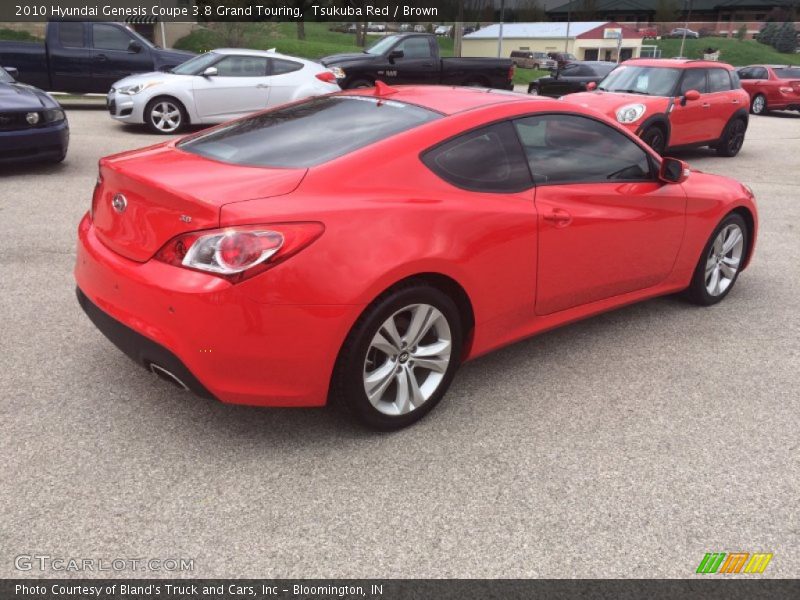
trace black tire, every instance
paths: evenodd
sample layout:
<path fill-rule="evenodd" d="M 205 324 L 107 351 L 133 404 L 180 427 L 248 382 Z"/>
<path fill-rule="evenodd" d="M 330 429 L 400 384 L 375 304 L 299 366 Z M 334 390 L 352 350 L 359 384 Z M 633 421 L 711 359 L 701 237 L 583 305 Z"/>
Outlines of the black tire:
<path fill-rule="evenodd" d="M 189 123 L 188 115 L 182 103 L 176 99 L 168 96 L 163 96 L 152 99 L 146 106 L 143 114 L 145 123 L 151 132 L 162 135 L 174 135 L 179 133 L 185 129 Z M 157 124 L 158 118 L 153 114 L 155 109 L 163 105 L 168 105 L 174 108 L 177 112 L 178 125 L 173 128 L 160 128 Z"/>
<path fill-rule="evenodd" d="M 750 111 L 753 114 L 760 115 L 765 115 L 768 111 L 766 97 L 762 94 L 757 94 L 751 102 Z"/>
<path fill-rule="evenodd" d="M 360 78 L 352 80 L 348 83 L 347 88 L 348 89 L 370 88 L 375 86 L 374 81 L 364 78 Z"/>
<path fill-rule="evenodd" d="M 663 128 L 656 125 L 652 125 L 645 130 L 641 137 L 643 141 L 660 155 L 663 155 L 667 147 L 667 137 Z"/>
<path fill-rule="evenodd" d="M 726 125 L 723 135 L 716 146 L 716 151 L 719 156 L 730 157 L 736 156 L 739 152 L 744 142 L 747 125 L 743 118 L 735 118 Z"/>
<path fill-rule="evenodd" d="M 743 217 L 737 213 L 729 213 L 718 225 L 712 233 L 700 256 L 689 287 L 684 294 L 687 299 L 693 303 L 703 306 L 709 306 L 717 303 L 724 299 L 733 288 L 741 271 L 741 265 L 745 262 L 749 241 L 750 232 Z M 723 292 L 717 295 L 711 295 L 708 291 L 706 285 L 706 266 L 709 260 L 714 242 L 720 232 L 730 225 L 737 225 L 741 230 L 743 237 L 742 252 L 739 265 L 731 282 Z"/>
<path fill-rule="evenodd" d="M 365 311 L 354 325 L 339 353 L 331 384 L 331 403 L 349 412 L 364 425 L 373 429 L 385 431 L 396 430 L 410 425 L 420 419 L 436 406 L 445 394 L 460 364 L 463 341 L 463 327 L 457 305 L 447 294 L 433 287 L 420 283 L 411 282 L 383 293 Z M 406 307 L 417 304 L 427 304 L 439 310 L 446 320 L 449 328 L 451 343 L 450 361 L 439 384 L 425 402 L 405 414 L 389 415 L 378 410 L 368 399 L 364 384 L 365 370 L 371 343 L 375 335 L 391 317 Z"/>
<path fill-rule="evenodd" d="M 537 85 L 535 85 L 531 84 L 530 86 L 529 84 L 528 94 L 537 96 L 540 95 L 539 89 Z"/>

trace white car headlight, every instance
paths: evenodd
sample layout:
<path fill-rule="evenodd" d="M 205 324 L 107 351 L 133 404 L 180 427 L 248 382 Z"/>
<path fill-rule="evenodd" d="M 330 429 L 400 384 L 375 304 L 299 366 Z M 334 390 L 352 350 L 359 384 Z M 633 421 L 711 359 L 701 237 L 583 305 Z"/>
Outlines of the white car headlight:
<path fill-rule="evenodd" d="M 126 95 L 133 95 L 137 94 L 150 87 L 159 85 L 163 82 L 159 81 L 156 81 L 154 82 L 142 83 L 129 86 L 120 87 L 117 90 L 118 93 Z"/>
<path fill-rule="evenodd" d="M 617 110 L 616 114 L 617 122 L 625 124 L 634 123 L 644 115 L 646 108 L 643 104 L 630 104 L 622 107 Z"/>

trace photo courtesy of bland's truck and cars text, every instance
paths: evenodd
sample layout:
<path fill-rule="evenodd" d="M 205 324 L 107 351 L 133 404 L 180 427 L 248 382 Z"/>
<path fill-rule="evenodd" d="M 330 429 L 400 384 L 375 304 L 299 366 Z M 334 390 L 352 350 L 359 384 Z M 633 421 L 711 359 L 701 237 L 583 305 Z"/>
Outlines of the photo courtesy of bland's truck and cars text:
<path fill-rule="evenodd" d="M 790 0 L 589 2 L 584 0 L 449 0 L 417 2 L 196 0 L 16 2 L 0 5 L 0 255 L 3 261 L 0 403 L 0 597 L 12 599 L 477 598 L 780 598 L 797 597 L 800 398 L 800 283 L 797 188 L 800 183 L 800 6 Z"/>

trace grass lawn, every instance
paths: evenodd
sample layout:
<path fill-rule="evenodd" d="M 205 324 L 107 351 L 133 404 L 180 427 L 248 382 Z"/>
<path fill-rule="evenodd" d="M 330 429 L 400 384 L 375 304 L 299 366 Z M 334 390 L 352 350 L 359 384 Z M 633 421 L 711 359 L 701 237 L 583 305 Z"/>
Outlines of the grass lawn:
<path fill-rule="evenodd" d="M 523 85 L 527 86 L 530 82 L 544 76 L 549 76 L 551 72 L 544 70 L 526 69 L 517 67 L 515 70 L 515 74 L 512 82 L 516 85 Z"/>
<path fill-rule="evenodd" d="M 295 23 L 281 22 L 279 23 L 252 23 L 244 24 L 241 40 L 236 46 L 258 49 L 274 48 L 281 53 L 315 60 L 331 54 L 349 52 L 359 52 L 363 49 L 355 45 L 355 34 L 330 31 L 331 23 L 305 22 L 306 40 L 297 40 L 297 28 Z M 179 40 L 175 43 L 175 48 L 199 52 L 204 52 L 212 49 L 233 45 L 230 38 L 226 39 L 225 26 L 213 26 L 209 28 L 200 29 Z M 445 37 L 438 38 L 442 56 L 453 56 L 453 39 Z M 380 37 L 369 35 L 367 39 L 367 46 L 373 43 Z"/>
<path fill-rule="evenodd" d="M 735 66 L 743 66 L 751 64 L 800 64 L 800 54 L 788 54 L 780 53 L 770 46 L 751 40 L 741 41 L 734 39 L 709 37 L 697 39 L 687 39 L 683 55 L 689 58 L 702 58 L 704 49 L 710 47 L 720 50 L 720 61 L 729 63 Z M 656 42 L 662 52 L 662 57 L 667 58 L 679 55 L 681 39 L 663 39 Z"/>
<path fill-rule="evenodd" d="M 0 40 L 11 41 L 41 41 L 41 39 L 25 31 L 21 31 L 5 28 L 0 28 Z"/>

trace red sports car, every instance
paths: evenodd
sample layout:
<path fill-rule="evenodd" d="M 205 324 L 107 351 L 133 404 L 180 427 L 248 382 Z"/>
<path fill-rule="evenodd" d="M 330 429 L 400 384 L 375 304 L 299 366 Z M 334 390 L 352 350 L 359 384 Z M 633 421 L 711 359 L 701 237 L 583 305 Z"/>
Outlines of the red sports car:
<path fill-rule="evenodd" d="M 746 90 L 750 98 L 750 109 L 753 114 L 763 114 L 771 110 L 793 110 L 800 111 L 800 66 L 780 66 L 754 65 L 740 68 L 738 72 L 742 87 Z"/>
<path fill-rule="evenodd" d="M 173 383 L 225 402 L 269 406 L 319 406 L 335 398 L 371 427 L 389 429 L 405 426 L 424 415 L 442 398 L 461 362 L 547 329 L 654 296 L 684 291 L 697 304 L 712 305 L 727 295 L 753 254 L 758 219 L 751 190 L 734 180 L 690 170 L 681 160 L 663 159 L 625 129 L 594 111 L 556 100 L 474 88 L 408 87 L 394 89 L 380 84 L 375 88 L 325 96 L 284 106 L 167 143 L 102 159 L 91 210 L 80 223 L 76 276 L 80 304 L 102 332 L 137 361 Z"/>
<path fill-rule="evenodd" d="M 563 100 L 597 109 L 635 133 L 660 154 L 681 147 L 711 146 L 722 156 L 735 156 L 742 147 L 748 123 L 749 96 L 741 87 L 734 68 L 727 64 L 709 61 L 666 59 L 632 59 L 619 66 L 594 88 L 587 86 L 591 91 L 566 96 Z"/>

